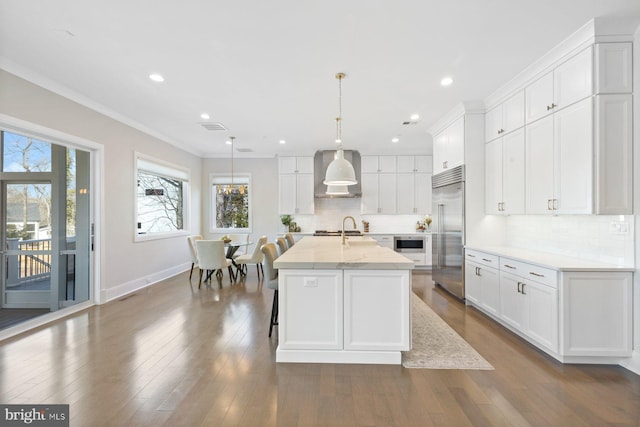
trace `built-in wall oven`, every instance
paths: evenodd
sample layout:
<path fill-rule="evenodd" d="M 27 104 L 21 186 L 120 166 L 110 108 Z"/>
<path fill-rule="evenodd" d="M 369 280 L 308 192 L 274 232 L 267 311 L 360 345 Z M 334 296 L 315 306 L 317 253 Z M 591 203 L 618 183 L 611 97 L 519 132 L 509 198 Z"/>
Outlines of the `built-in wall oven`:
<path fill-rule="evenodd" d="M 394 251 L 402 253 L 425 253 L 426 249 L 426 237 L 421 235 L 408 235 L 404 236 L 394 236 Z"/>

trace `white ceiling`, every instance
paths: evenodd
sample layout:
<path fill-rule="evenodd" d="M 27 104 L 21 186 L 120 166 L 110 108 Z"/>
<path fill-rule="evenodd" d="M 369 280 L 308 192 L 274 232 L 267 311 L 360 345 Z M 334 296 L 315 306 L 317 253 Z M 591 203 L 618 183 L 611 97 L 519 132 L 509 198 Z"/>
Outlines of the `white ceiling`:
<path fill-rule="evenodd" d="M 228 156 L 230 147 L 224 143 L 232 135 L 236 137 L 236 149 L 253 150 L 245 156 L 311 154 L 318 149 L 335 149 L 335 119 L 338 114 L 338 82 L 334 76 L 338 71 L 348 74 L 343 83 L 343 139 L 345 148 L 367 153 L 429 153 L 431 149 L 427 128 L 461 101 L 480 101 L 595 16 L 640 16 L 640 0 L 394 0 L 308 0 L 165 1 L 137 0 L 89 1 L 85 0 L 0 0 L 0 67 L 201 156 Z M 224 124 L 229 131 L 208 131 L 201 124 L 200 113 L 209 112 L 212 121 Z M 165 75 L 165 83 L 153 83 L 147 76 L 154 71 Z M 453 85 L 444 89 L 439 82 L 444 75 L 454 77 Z M 402 125 L 414 112 L 421 116 L 418 124 Z"/>

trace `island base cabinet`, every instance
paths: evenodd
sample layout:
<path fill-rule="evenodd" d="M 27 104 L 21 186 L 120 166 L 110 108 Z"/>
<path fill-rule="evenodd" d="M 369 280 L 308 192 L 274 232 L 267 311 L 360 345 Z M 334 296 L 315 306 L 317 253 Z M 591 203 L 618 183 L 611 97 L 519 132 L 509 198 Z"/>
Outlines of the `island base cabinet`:
<path fill-rule="evenodd" d="M 279 320 L 278 331 L 279 343 L 276 353 L 276 362 L 311 363 L 342 363 L 401 364 L 401 352 L 411 348 L 411 276 L 410 270 L 357 270 L 299 269 L 279 269 Z"/>
<path fill-rule="evenodd" d="M 279 270 L 279 348 L 284 349 L 343 349 L 343 270 Z"/>
<path fill-rule="evenodd" d="M 563 356 L 596 356 L 601 357 L 630 356 L 632 352 L 632 274 L 611 272 L 603 273 L 594 273 L 564 272 L 563 277 L 563 288 L 560 296 L 563 315 L 561 327 L 563 331 L 561 342 Z"/>
<path fill-rule="evenodd" d="M 346 270 L 344 274 L 344 346 L 345 350 L 396 350 L 403 351 L 410 350 L 411 345 L 410 298 L 410 270 L 397 271 L 393 270 Z"/>

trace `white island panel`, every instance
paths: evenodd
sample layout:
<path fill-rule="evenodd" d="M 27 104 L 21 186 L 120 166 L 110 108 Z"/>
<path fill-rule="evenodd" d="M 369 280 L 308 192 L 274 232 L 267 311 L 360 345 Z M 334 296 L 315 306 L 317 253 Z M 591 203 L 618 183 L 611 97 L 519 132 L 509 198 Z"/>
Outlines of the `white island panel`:
<path fill-rule="evenodd" d="M 344 274 L 344 348 L 350 350 L 394 350 L 407 351 L 411 348 L 410 295 L 410 270 L 346 270 Z"/>
<path fill-rule="evenodd" d="M 343 349 L 343 270 L 280 270 L 279 275 L 279 306 L 287 309 L 279 312 L 279 344 L 281 349 Z"/>

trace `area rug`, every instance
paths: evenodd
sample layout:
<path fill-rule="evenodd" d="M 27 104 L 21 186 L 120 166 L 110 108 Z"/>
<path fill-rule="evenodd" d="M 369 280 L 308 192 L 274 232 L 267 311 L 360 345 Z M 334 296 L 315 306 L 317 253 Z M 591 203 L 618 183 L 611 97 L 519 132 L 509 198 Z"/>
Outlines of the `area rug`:
<path fill-rule="evenodd" d="M 405 368 L 446 369 L 465 369 L 488 370 L 494 369 L 489 363 L 415 294 L 411 292 L 412 306 L 412 350 L 402 353 L 402 363 Z"/>

